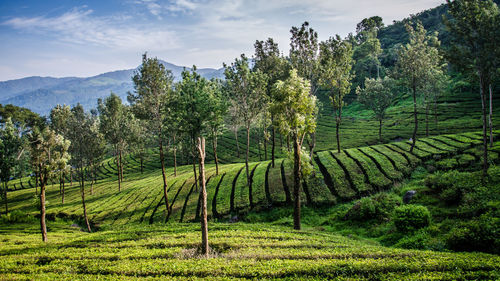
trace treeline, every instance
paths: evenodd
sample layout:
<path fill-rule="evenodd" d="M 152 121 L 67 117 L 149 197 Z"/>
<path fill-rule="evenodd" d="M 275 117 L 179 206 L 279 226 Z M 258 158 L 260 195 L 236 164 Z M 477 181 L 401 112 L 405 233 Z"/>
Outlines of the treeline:
<path fill-rule="evenodd" d="M 343 108 L 349 100 L 345 96 L 354 95 L 359 102 L 372 111 L 379 124 L 380 141 L 386 111 L 402 93 L 411 95 L 413 103 L 414 127 L 410 152 L 414 148 L 417 137 L 418 123 L 417 109 L 422 101 L 425 111 L 425 132 L 429 134 L 430 111 L 437 111 L 437 100 L 449 87 L 451 70 L 457 72 L 479 85 L 482 105 L 484 148 L 484 176 L 487 170 L 487 130 L 488 126 L 487 95 L 489 90 L 489 127 L 491 136 L 492 86 L 498 70 L 500 19 L 498 6 L 490 0 L 459 0 L 448 2 L 449 14 L 444 20 L 451 42 L 447 49 L 442 48 L 436 32 L 427 32 L 421 22 L 409 20 L 404 23 L 409 42 L 400 46 L 394 52 L 394 67 L 386 67 L 382 62 L 386 54 L 379 39 L 379 33 L 383 27 L 382 19 L 377 16 L 365 19 L 357 25 L 355 34 L 349 34 L 345 39 L 337 35 L 319 43 L 317 32 L 306 21 L 300 26 L 291 28 L 289 56 L 284 56 L 273 39 L 257 40 L 254 45 L 253 65 L 248 57 L 241 55 L 232 63 L 225 66 L 225 80 L 207 80 L 199 75 L 195 66 L 190 70 L 183 70 L 181 82 L 175 83 L 171 72 L 157 59 L 143 55 L 142 64 L 132 79 L 136 88 L 128 96 L 126 105 L 115 93 L 98 102 L 98 107 L 87 112 L 80 104 L 73 107 L 59 105 L 52 109 L 48 120 L 15 125 L 10 118 L 4 118 L 1 134 L 3 194 L 7 213 L 7 183 L 24 152 L 29 155 L 32 170 L 40 186 L 41 225 L 43 238 L 46 242 L 45 211 L 45 188 L 49 179 L 58 178 L 61 183 L 61 200 L 64 200 L 64 174 L 76 172 L 80 183 L 83 212 L 90 232 L 85 205 L 85 181 L 90 179 L 91 195 L 97 167 L 109 146 L 116 160 L 118 193 L 123 179 L 123 155 L 135 150 L 142 162 L 148 148 L 158 148 L 167 220 L 171 213 L 167 192 L 169 180 L 165 171 L 165 154 L 173 154 L 174 176 L 177 169 L 177 150 L 189 151 L 197 189 L 200 193 L 203 255 L 208 253 L 205 176 L 206 138 L 210 138 L 217 174 L 218 170 L 217 138 L 228 128 L 236 134 L 236 153 L 240 156 L 237 133 L 241 127 L 246 131 L 245 157 L 247 184 L 251 182 L 248 164 L 251 128 L 262 139 L 266 158 L 269 144 L 271 148 L 271 162 L 274 167 L 277 132 L 285 137 L 290 156 L 293 160 L 294 228 L 300 230 L 300 181 L 311 172 L 311 162 L 316 142 L 315 131 L 318 108 L 317 96 L 325 92 L 334 113 L 337 149 L 341 151 L 340 139 Z"/>

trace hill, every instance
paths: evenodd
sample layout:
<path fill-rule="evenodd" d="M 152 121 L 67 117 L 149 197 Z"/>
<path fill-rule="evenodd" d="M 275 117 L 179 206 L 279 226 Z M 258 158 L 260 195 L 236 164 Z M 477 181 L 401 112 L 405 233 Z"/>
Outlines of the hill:
<path fill-rule="evenodd" d="M 122 100 L 126 100 L 127 92 L 133 90 L 132 76 L 137 68 L 104 73 L 96 76 L 84 78 L 70 77 L 61 78 L 43 77 L 30 77 L 14 80 L 0 82 L 0 104 L 13 104 L 17 106 L 24 107 L 43 115 L 48 114 L 51 108 L 58 104 L 74 105 L 80 102 L 87 109 L 96 107 L 98 98 L 103 98 L 113 92 L 120 96 Z M 207 68 L 197 70 L 202 76 L 209 79 L 214 78 L 223 78 L 223 73 L 222 69 L 216 69 Z M 182 71 L 184 67 L 162 61 L 166 68 L 171 70 L 176 82 L 180 79 Z"/>

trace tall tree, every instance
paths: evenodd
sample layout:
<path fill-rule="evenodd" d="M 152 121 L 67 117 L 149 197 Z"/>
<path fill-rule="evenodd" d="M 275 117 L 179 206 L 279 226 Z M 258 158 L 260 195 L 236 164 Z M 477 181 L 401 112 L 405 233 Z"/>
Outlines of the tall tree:
<path fill-rule="evenodd" d="M 445 23 L 451 35 L 451 46 L 447 53 L 448 58 L 456 65 L 463 70 L 474 73 L 479 81 L 479 85 L 482 109 L 483 127 L 483 176 L 486 176 L 488 167 L 488 147 L 487 124 L 486 93 L 492 80 L 493 74 L 496 70 L 495 64 L 498 63 L 498 46 L 500 43 L 499 31 L 500 27 L 498 6 L 492 0 L 457 0 L 453 1 L 447 0 L 448 8 L 451 19 L 445 18 Z"/>
<path fill-rule="evenodd" d="M 87 169 L 90 165 L 90 160 L 92 151 L 93 139 L 99 137 L 93 134 L 97 132 L 92 130 L 93 121 L 89 115 L 84 112 L 84 108 L 79 103 L 71 109 L 71 116 L 69 122 L 69 131 L 68 138 L 71 142 L 69 149 L 71 156 L 71 162 L 78 172 L 79 177 L 80 193 L 82 199 L 83 215 L 88 232 L 91 232 L 91 227 L 88 219 L 85 201 L 85 182 L 87 173 Z"/>
<path fill-rule="evenodd" d="M 299 76 L 310 81 L 310 94 L 315 95 L 318 89 L 319 71 L 318 59 L 319 44 L 317 32 L 309 26 L 309 22 L 305 21 L 300 28 L 296 27 L 292 27 L 290 31 L 291 35 L 290 51 L 289 55 L 291 64 L 294 69 L 296 69 Z M 312 132 L 309 144 L 310 156 L 312 160 L 313 153 L 316 143 L 316 139 L 315 132 Z"/>
<path fill-rule="evenodd" d="M 216 99 L 217 85 L 214 85 L 209 81 L 199 75 L 196 71 L 196 67 L 194 65 L 192 72 L 185 70 L 182 73 L 182 81 L 176 87 L 180 94 L 181 116 L 183 130 L 194 140 L 195 147 L 199 165 L 199 183 L 200 189 L 199 200 L 199 209 L 201 209 L 202 254 L 208 256 L 209 252 L 208 237 L 207 206 L 206 178 L 205 175 L 205 134 L 209 127 L 210 120 L 214 117 L 213 112 L 215 109 L 214 99 Z"/>
<path fill-rule="evenodd" d="M 122 100 L 116 94 L 112 93 L 103 100 L 101 99 L 98 100 L 98 110 L 100 117 L 100 130 L 108 143 L 112 145 L 116 159 L 116 163 L 118 175 L 117 179 L 118 183 L 118 190 L 121 191 L 121 183 L 123 179 L 122 170 L 123 172 L 122 156 L 129 143 L 130 138 L 134 135 L 131 132 L 131 124 L 134 119 L 130 111 L 126 106 L 122 104 Z"/>
<path fill-rule="evenodd" d="M 152 131 L 153 135 L 157 137 L 162 174 L 165 203 L 167 215 L 171 212 L 169 205 L 167 192 L 168 188 L 165 168 L 164 147 L 165 120 L 168 112 L 166 107 L 173 92 L 172 88 L 173 78 L 171 71 L 166 69 L 164 65 L 156 58 L 149 58 L 144 54 L 142 60 L 142 64 L 134 76 L 133 80 L 135 87 L 135 94 L 129 93 L 128 100 L 132 106 L 136 115 L 140 119 L 147 120 Z"/>
<path fill-rule="evenodd" d="M 412 142 L 410 150 L 412 152 L 415 146 L 417 136 L 418 124 L 417 97 L 418 93 L 422 91 L 426 84 L 434 78 L 430 77 L 434 70 L 441 67 L 441 60 L 438 50 L 435 46 L 435 40 L 434 36 L 427 36 L 426 31 L 420 21 L 417 21 L 415 28 L 409 23 L 406 23 L 406 29 L 409 34 L 409 43 L 400 48 L 398 54 L 398 59 L 395 72 L 401 79 L 402 83 L 411 91 L 413 99 L 414 131 L 413 129 Z"/>
<path fill-rule="evenodd" d="M 254 68 L 259 70 L 266 74 L 268 78 L 268 81 L 266 89 L 266 93 L 268 98 L 268 102 L 272 102 L 272 93 L 273 85 L 279 80 L 284 80 L 288 74 L 289 63 L 281 56 L 277 43 L 271 38 L 269 38 L 265 41 L 261 41 L 257 40 L 254 45 L 255 50 L 254 61 L 255 61 Z M 270 124 L 272 128 L 271 133 L 271 155 L 272 167 L 276 166 L 275 165 L 276 127 L 274 123 L 274 117 L 272 113 L 270 117 L 271 121 Z M 267 132 L 267 122 L 263 122 L 264 131 Z M 264 146 L 266 146 L 267 139 L 265 134 L 264 139 Z"/>
<path fill-rule="evenodd" d="M 209 84 L 211 88 L 212 96 L 210 100 L 210 104 L 211 114 L 207 121 L 210 133 L 212 140 L 212 148 L 214 155 L 214 160 L 216 167 L 216 175 L 220 174 L 219 173 L 219 166 L 217 154 L 217 150 L 218 136 L 223 133 L 224 127 L 224 118 L 228 112 L 229 103 L 226 96 L 226 92 L 223 89 L 222 81 L 218 80 L 212 80 Z"/>
<path fill-rule="evenodd" d="M 340 142 L 340 133 L 339 131 L 342 118 L 342 111 L 344 104 L 344 98 L 347 93 L 349 93 L 351 85 L 351 80 L 353 76 L 351 72 L 353 61 L 352 57 L 353 52 L 351 43 L 346 40 L 342 40 L 338 34 L 336 37 L 331 37 L 326 41 L 320 42 L 320 82 L 325 88 L 329 89 L 329 97 L 334 110 L 336 122 L 336 136 L 338 153 L 341 149 Z"/>
<path fill-rule="evenodd" d="M 47 242 L 47 231 L 45 219 L 46 215 L 45 200 L 45 190 L 49 179 L 57 178 L 59 170 L 67 169 L 67 163 L 70 158 L 68 151 L 70 144 L 70 140 L 65 140 L 62 136 L 57 134 L 52 130 L 47 127 L 40 129 L 38 127 L 34 127 L 28 136 L 30 154 L 31 156 L 31 162 L 36 172 L 40 186 L 40 222 L 42 238 L 43 242 Z"/>
<path fill-rule="evenodd" d="M 376 79 L 370 78 L 366 78 L 364 88 L 357 87 L 356 92 L 358 96 L 358 100 L 367 107 L 374 112 L 376 121 L 379 121 L 379 142 L 382 143 L 382 123 L 385 118 L 385 114 L 387 109 L 394 103 L 394 99 L 396 95 L 394 89 L 393 91 L 394 80 L 388 77 L 383 78 L 385 79 L 377 78 Z"/>
<path fill-rule="evenodd" d="M 299 77 L 296 70 L 291 70 L 289 78 L 283 81 L 278 80 L 273 91 L 274 101 L 271 106 L 271 109 L 274 113 L 281 132 L 287 135 L 291 135 L 293 143 L 294 174 L 294 229 L 300 230 L 301 226 L 300 195 L 301 163 L 301 151 L 304 138 L 306 134 L 314 131 L 316 126 L 316 116 L 317 112 L 316 99 L 315 95 L 310 95 L 310 83 L 305 79 Z"/>
<path fill-rule="evenodd" d="M 250 127 L 262 111 L 263 106 L 266 102 L 266 90 L 267 76 L 259 70 L 253 71 L 249 68 L 248 61 L 245 55 L 242 54 L 240 59 L 235 59 L 235 62 L 230 65 L 232 66 L 224 65 L 225 71 L 226 82 L 230 92 L 231 105 L 232 109 L 230 112 L 235 115 L 235 118 L 241 120 L 245 127 L 247 139 L 246 144 L 246 153 L 245 162 L 247 181 L 248 186 L 250 183 L 250 176 L 248 163 L 249 159 L 250 133 Z"/>
<path fill-rule="evenodd" d="M 3 186 L 3 194 L 2 194 L 5 204 L 5 214 L 8 214 L 8 183 L 13 173 L 16 166 L 21 153 L 22 153 L 22 141 L 18 131 L 15 127 L 10 117 L 5 121 L 4 127 L 0 127 L 0 182 Z"/>
<path fill-rule="evenodd" d="M 69 133 L 69 123 L 72 113 L 71 115 L 70 107 L 66 105 L 56 105 L 50 112 L 50 128 L 58 134 L 63 136 L 63 137 L 67 138 Z M 65 191 L 65 170 L 60 170 L 60 187 L 61 201 L 64 205 Z M 71 169 L 69 173 L 72 173 Z"/>

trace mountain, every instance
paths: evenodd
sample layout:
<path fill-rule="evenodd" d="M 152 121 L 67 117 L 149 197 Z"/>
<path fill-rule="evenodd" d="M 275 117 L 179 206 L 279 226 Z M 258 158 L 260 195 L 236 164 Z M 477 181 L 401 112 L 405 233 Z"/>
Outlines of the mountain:
<path fill-rule="evenodd" d="M 48 114 L 51 108 L 58 104 L 74 105 L 79 102 L 87 109 L 95 108 L 97 104 L 97 99 L 105 97 L 113 92 L 120 96 L 122 100 L 126 100 L 127 92 L 134 90 L 133 86 L 132 77 L 137 68 L 133 69 L 121 70 L 104 73 L 96 76 L 84 78 L 70 77 L 59 78 L 47 77 L 38 77 L 38 76 L 0 82 L 0 104 L 13 104 L 17 106 L 28 108 L 37 113 L 44 115 Z M 202 76 L 208 79 L 223 77 L 223 69 L 202 68 L 197 70 Z M 171 70 L 175 81 L 179 80 L 184 67 L 161 61 L 165 68 Z"/>

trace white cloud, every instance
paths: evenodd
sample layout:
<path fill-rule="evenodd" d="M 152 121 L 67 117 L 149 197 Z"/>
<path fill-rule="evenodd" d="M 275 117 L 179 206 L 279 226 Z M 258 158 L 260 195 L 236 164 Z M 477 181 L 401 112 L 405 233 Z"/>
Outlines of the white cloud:
<path fill-rule="evenodd" d="M 178 46 L 175 32 L 162 29 L 133 26 L 128 22 L 122 22 L 127 17 L 96 17 L 92 16 L 93 11 L 80 8 L 75 8 L 57 17 L 34 17 L 32 18 L 20 17 L 13 18 L 2 23 L 2 25 L 6 25 L 20 30 L 52 36 L 64 42 L 83 45 L 88 44 L 105 47 L 114 48 L 125 50 L 129 49 L 132 50 L 141 49 L 146 50 L 165 50 L 174 48 Z"/>

